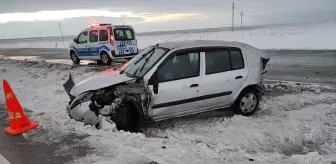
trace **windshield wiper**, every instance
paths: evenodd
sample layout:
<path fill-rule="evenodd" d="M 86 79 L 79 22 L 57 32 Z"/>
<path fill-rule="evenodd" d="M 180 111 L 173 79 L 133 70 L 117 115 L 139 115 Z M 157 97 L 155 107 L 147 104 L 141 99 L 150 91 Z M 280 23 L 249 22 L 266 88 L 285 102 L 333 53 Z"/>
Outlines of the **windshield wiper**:
<path fill-rule="evenodd" d="M 140 60 L 141 62 L 141 58 L 142 59 L 150 53 L 154 52 L 155 49 L 154 48 L 152 49 L 148 52 L 142 55 L 140 59 L 139 57 L 139 60 L 135 61 L 134 64 L 137 64 Z"/>
<path fill-rule="evenodd" d="M 139 78 L 138 77 L 140 76 L 135 75 L 139 72 L 141 72 L 145 65 L 148 61 L 149 58 L 154 54 L 155 50 L 154 48 L 149 55 L 147 55 L 149 56 L 145 58 L 144 61 L 141 66 L 137 69 L 133 75 L 133 77 Z"/>
<path fill-rule="evenodd" d="M 154 50 L 154 48 L 152 49 L 148 52 L 144 54 L 136 61 L 132 63 L 133 66 L 137 64 L 139 62 L 146 56 Z M 127 68 L 123 69 L 120 73 L 121 74 L 123 74 L 126 69 Z M 128 65 L 127 67 L 129 67 Z"/>

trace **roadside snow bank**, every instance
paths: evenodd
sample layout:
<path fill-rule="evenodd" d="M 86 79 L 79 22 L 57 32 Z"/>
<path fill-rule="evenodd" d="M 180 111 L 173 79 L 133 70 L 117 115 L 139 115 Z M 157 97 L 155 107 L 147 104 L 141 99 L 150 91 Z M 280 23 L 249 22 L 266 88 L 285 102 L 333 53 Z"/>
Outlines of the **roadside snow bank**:
<path fill-rule="evenodd" d="M 336 154 L 336 94 L 316 85 L 320 92 L 300 91 L 296 93 L 273 97 L 266 97 L 261 103 L 261 110 L 255 115 L 251 117 L 238 116 L 201 119 L 177 119 L 164 121 L 144 129 L 144 134 L 119 131 L 113 133 L 114 125 L 99 130 L 70 119 L 65 110 L 68 98 L 61 85 L 67 80 L 69 72 L 73 73 L 75 81 L 96 74 L 86 67 L 74 68 L 70 66 L 45 63 L 22 62 L 7 60 L 0 60 L 0 79 L 8 80 L 23 106 L 28 109 L 33 111 L 32 119 L 36 120 L 45 128 L 56 134 L 68 133 L 89 134 L 88 141 L 97 148 L 97 153 L 75 162 L 80 163 L 180 163 L 248 163 L 252 161 L 259 163 L 324 163 L 329 162 Z M 293 85 L 281 84 L 289 90 Z M 0 93 L 0 102 L 3 103 L 4 97 Z M 0 91 L 2 92 L 2 85 Z"/>
<path fill-rule="evenodd" d="M 190 40 L 214 40 L 237 41 L 247 43 L 262 49 L 335 49 L 334 43 L 336 31 L 336 21 L 329 21 L 331 22 L 312 23 L 292 25 L 282 25 L 258 28 L 257 29 L 241 30 L 239 28 L 233 32 L 229 30 L 225 31 L 209 32 L 192 32 L 188 33 L 166 34 L 159 35 L 137 36 L 139 49 L 142 49 L 150 45 L 156 44 L 160 42 Z M 64 41 L 59 38 L 42 38 L 18 40 L 16 42 L 0 43 L 0 47 L 7 48 L 67 48 L 69 43 L 72 42 L 72 37 L 67 37 Z"/>

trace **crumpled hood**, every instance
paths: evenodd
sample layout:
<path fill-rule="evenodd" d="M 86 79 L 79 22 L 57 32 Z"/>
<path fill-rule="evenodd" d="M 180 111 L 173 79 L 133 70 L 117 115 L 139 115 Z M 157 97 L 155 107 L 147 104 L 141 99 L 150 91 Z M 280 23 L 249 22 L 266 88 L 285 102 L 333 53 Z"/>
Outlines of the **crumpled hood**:
<path fill-rule="evenodd" d="M 77 96 L 82 93 L 86 91 L 92 90 L 96 90 L 110 86 L 124 82 L 135 79 L 133 78 L 128 77 L 124 74 L 119 74 L 119 71 L 115 71 L 115 70 L 110 69 L 108 70 L 103 72 L 99 74 L 89 78 L 82 81 L 77 84 L 71 89 L 70 94 L 76 97 Z"/>

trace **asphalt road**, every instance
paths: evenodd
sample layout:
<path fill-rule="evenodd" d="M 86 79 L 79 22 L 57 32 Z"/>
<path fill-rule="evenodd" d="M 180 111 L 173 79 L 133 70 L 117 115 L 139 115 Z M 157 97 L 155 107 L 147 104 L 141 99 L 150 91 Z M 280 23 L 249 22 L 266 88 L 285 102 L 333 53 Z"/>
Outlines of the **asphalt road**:
<path fill-rule="evenodd" d="M 329 83 L 336 84 L 336 50 L 263 50 L 271 56 L 271 59 L 267 68 L 268 72 L 264 76 L 265 79 L 276 80 L 282 80 L 306 82 Z M 69 54 L 67 49 L 45 48 L 12 48 L 8 49 L 2 48 L 0 50 L 0 58 L 6 58 L 22 60 L 26 59 L 29 60 L 42 60 L 54 63 L 73 64 L 69 58 Z M 110 67 L 102 66 L 97 65 L 96 62 L 90 61 L 82 61 L 81 64 L 82 65 L 90 66 L 102 70 L 110 68 Z M 111 67 L 114 67 L 120 66 L 124 61 L 119 61 L 112 63 Z"/>
<path fill-rule="evenodd" d="M 86 142 L 81 141 L 88 136 L 82 136 L 73 134 L 69 134 L 63 135 L 58 133 L 56 137 L 55 132 L 51 132 L 43 129 L 35 129 L 28 132 L 24 135 L 12 136 L 4 131 L 3 129 L 9 125 L 8 116 L 4 105 L 0 104 L 0 154 L 5 158 L 12 164 L 59 164 L 69 162 L 81 157 L 84 157 L 92 152 L 95 148 L 90 147 Z M 26 114 L 28 110 L 25 110 Z"/>

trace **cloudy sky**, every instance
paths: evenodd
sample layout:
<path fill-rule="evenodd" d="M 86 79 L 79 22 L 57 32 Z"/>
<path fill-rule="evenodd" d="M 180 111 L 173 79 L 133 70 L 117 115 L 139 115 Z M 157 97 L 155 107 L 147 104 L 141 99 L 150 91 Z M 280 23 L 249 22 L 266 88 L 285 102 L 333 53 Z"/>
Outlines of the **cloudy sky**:
<path fill-rule="evenodd" d="M 64 35 L 75 35 L 81 30 L 87 27 L 89 23 L 101 22 L 103 23 L 122 24 L 122 21 L 133 26 L 137 32 L 198 28 L 205 28 L 231 26 L 232 2 L 235 2 L 235 25 L 240 26 L 240 11 L 244 11 L 244 25 L 270 24 L 277 23 L 311 22 L 316 21 L 332 20 L 336 19 L 336 0 L 168 0 L 69 0 L 0 0 L 0 38 L 13 38 L 43 36 L 56 36 L 60 35 L 59 26 L 58 22 L 61 23 Z"/>

